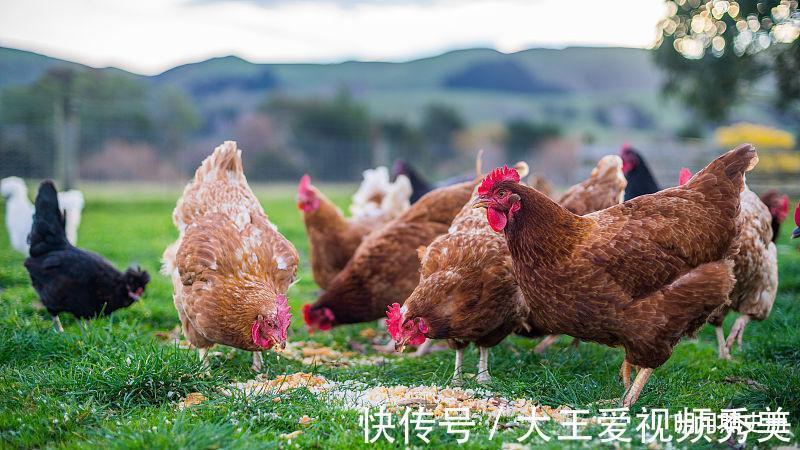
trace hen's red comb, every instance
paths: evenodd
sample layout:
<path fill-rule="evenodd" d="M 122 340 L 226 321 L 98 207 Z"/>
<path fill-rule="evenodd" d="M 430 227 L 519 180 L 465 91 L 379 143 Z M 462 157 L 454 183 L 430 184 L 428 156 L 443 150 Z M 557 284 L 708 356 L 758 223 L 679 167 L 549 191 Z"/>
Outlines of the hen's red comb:
<path fill-rule="evenodd" d="M 303 313 L 303 317 L 306 324 L 308 325 L 312 325 L 310 315 L 311 308 L 311 304 L 305 304 L 302 309 Z"/>
<path fill-rule="evenodd" d="M 688 182 L 692 177 L 693 175 L 691 171 L 688 168 L 684 167 L 680 169 L 679 178 L 679 185 L 682 186 Z"/>
<path fill-rule="evenodd" d="M 309 192 L 311 184 L 310 180 L 310 176 L 308 174 L 304 174 L 301 178 L 298 188 L 298 193 L 302 193 L 304 194 Z"/>
<path fill-rule="evenodd" d="M 400 336 L 400 331 L 402 327 L 402 312 L 399 303 L 394 303 L 388 307 L 387 312 L 387 332 L 391 335 L 393 339 L 397 340 Z"/>
<path fill-rule="evenodd" d="M 485 177 L 478 189 L 478 194 L 482 196 L 487 195 L 491 190 L 495 183 L 506 181 L 512 181 L 516 183 L 520 181 L 520 174 L 514 169 L 505 165 L 501 168 L 497 168 Z"/>
<path fill-rule="evenodd" d="M 780 198 L 780 202 L 777 213 L 777 218 L 780 223 L 785 219 L 788 214 L 789 210 L 789 200 L 788 195 L 783 194 Z"/>
<path fill-rule="evenodd" d="M 800 204 L 799 202 L 796 208 L 794 217 L 795 221 L 795 223 L 799 228 L 800 226 Z"/>

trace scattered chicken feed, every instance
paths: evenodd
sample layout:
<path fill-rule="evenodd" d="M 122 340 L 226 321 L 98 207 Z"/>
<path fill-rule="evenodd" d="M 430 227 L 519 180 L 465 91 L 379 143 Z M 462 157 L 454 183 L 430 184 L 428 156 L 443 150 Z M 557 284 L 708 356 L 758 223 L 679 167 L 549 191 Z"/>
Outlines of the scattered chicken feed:
<path fill-rule="evenodd" d="M 358 352 L 352 351 L 342 351 L 331 348 L 312 341 L 295 341 L 287 343 L 286 348 L 279 352 L 279 355 L 293 360 L 301 362 L 306 365 L 320 364 L 335 367 L 371 364 L 369 365 L 383 364 L 385 357 L 381 355 L 376 355 L 368 356 Z"/>
<path fill-rule="evenodd" d="M 530 399 L 510 399 L 492 394 L 488 391 L 456 388 L 442 388 L 434 386 L 383 386 L 369 387 L 358 381 L 333 382 L 321 376 L 303 372 L 282 375 L 270 380 L 263 374 L 246 382 L 232 384 L 222 392 L 226 395 L 234 395 L 237 391 L 249 395 L 262 395 L 273 396 L 292 389 L 305 388 L 317 396 L 323 396 L 349 409 L 384 407 L 389 411 L 400 412 L 406 407 L 415 409 L 421 407 L 439 417 L 444 415 L 447 408 L 468 408 L 472 413 L 493 416 L 513 417 L 530 416 L 533 411 L 538 415 L 546 414 L 558 422 L 563 419 L 562 411 L 569 408 L 564 407 L 554 408 L 538 404 Z"/>
<path fill-rule="evenodd" d="M 183 409 L 200 404 L 207 400 L 205 396 L 197 391 L 192 393 L 188 394 L 186 398 L 178 403 L 178 409 Z"/>

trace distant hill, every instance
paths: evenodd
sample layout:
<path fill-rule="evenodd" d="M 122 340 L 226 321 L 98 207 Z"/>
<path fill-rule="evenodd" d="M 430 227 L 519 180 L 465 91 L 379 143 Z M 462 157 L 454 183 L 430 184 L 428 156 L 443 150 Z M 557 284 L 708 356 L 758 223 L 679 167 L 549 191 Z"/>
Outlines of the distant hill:
<path fill-rule="evenodd" d="M 520 79 L 535 80 L 549 86 L 579 92 L 639 88 L 653 89 L 659 85 L 659 74 L 651 60 L 648 50 L 624 48 L 585 48 L 576 47 L 563 49 L 532 49 L 506 55 L 491 49 L 473 49 L 452 51 L 438 56 L 400 63 L 360 62 L 353 61 L 334 64 L 256 64 L 235 56 L 221 57 L 175 67 L 151 78 L 156 82 L 170 83 L 185 87 L 188 92 L 197 91 L 199 96 L 206 94 L 208 89 L 196 89 L 197 86 L 239 87 L 243 90 L 260 91 L 279 86 L 288 91 L 305 92 L 319 92 L 346 86 L 355 91 L 399 89 L 428 89 L 446 87 L 448 80 L 471 69 L 476 72 L 469 77 L 479 78 L 482 70 L 488 76 L 497 77 L 499 71 L 510 70 L 515 72 L 505 80 L 510 84 L 504 87 L 501 80 L 478 81 L 472 88 L 478 89 L 519 91 Z M 87 66 L 22 50 L 0 47 L 0 87 L 32 82 L 53 65 Z"/>
<path fill-rule="evenodd" d="M 334 64 L 256 64 L 235 56 L 221 57 L 175 67 L 155 76 L 130 75 L 153 83 L 175 85 L 192 98 L 199 112 L 208 120 L 218 117 L 227 117 L 256 108 L 271 92 L 299 96 L 330 95 L 342 88 L 348 88 L 355 97 L 367 104 L 376 116 L 415 119 L 422 107 L 431 102 L 446 102 L 458 107 L 469 121 L 495 121 L 519 116 L 594 123 L 597 115 L 626 118 L 625 114 L 606 114 L 596 109 L 604 107 L 634 108 L 645 115 L 648 109 L 658 115 L 658 93 L 661 77 L 647 49 L 574 47 L 562 49 L 533 49 L 507 54 L 490 49 L 472 49 L 452 51 L 437 56 L 399 63 L 352 61 Z M 49 68 L 56 65 L 86 66 L 26 51 L 0 47 L 0 87 L 33 82 Z"/>
<path fill-rule="evenodd" d="M 9 48 L 0 47 L 0 88 L 12 85 L 22 85 L 30 83 L 36 80 L 49 68 L 55 66 L 64 66 L 87 67 L 79 64 L 31 52 Z"/>

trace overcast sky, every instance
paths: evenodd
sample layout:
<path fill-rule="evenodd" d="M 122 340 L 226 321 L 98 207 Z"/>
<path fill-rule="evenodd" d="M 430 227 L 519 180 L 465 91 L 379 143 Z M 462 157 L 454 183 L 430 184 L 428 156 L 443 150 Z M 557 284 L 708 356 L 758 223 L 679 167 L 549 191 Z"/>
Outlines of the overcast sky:
<path fill-rule="evenodd" d="M 154 74 L 179 64 L 232 54 L 257 62 L 336 62 L 353 59 L 366 60 L 401 61 L 435 54 L 456 48 L 489 47 L 507 52 L 533 47 L 561 47 L 569 45 L 647 47 L 654 41 L 655 25 L 663 13 L 663 0 L 619 0 L 615 1 L 569 0 L 294 0 L 0 0 L 0 45 L 35 51 L 99 67 L 114 66 L 141 73 Z"/>

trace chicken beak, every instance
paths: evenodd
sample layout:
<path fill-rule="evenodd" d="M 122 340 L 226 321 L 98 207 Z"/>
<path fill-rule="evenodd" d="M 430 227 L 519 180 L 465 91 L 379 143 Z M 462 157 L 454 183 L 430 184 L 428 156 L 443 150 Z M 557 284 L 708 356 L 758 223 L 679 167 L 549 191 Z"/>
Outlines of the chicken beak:
<path fill-rule="evenodd" d="M 271 347 L 276 351 L 280 351 L 284 350 L 286 346 L 286 342 L 285 341 L 281 341 L 275 337 L 274 336 L 270 336 L 269 338 L 272 343 Z"/>
<path fill-rule="evenodd" d="M 799 226 L 795 228 L 792 233 L 792 239 L 794 239 L 800 237 L 800 226 Z"/>
<path fill-rule="evenodd" d="M 476 209 L 479 208 L 487 208 L 489 204 L 488 199 L 482 198 L 483 197 L 478 197 L 472 202 L 471 206 Z"/>
<path fill-rule="evenodd" d="M 403 352 L 406 346 L 406 344 L 405 340 L 401 341 L 396 341 L 395 344 L 395 351 L 401 353 Z"/>

